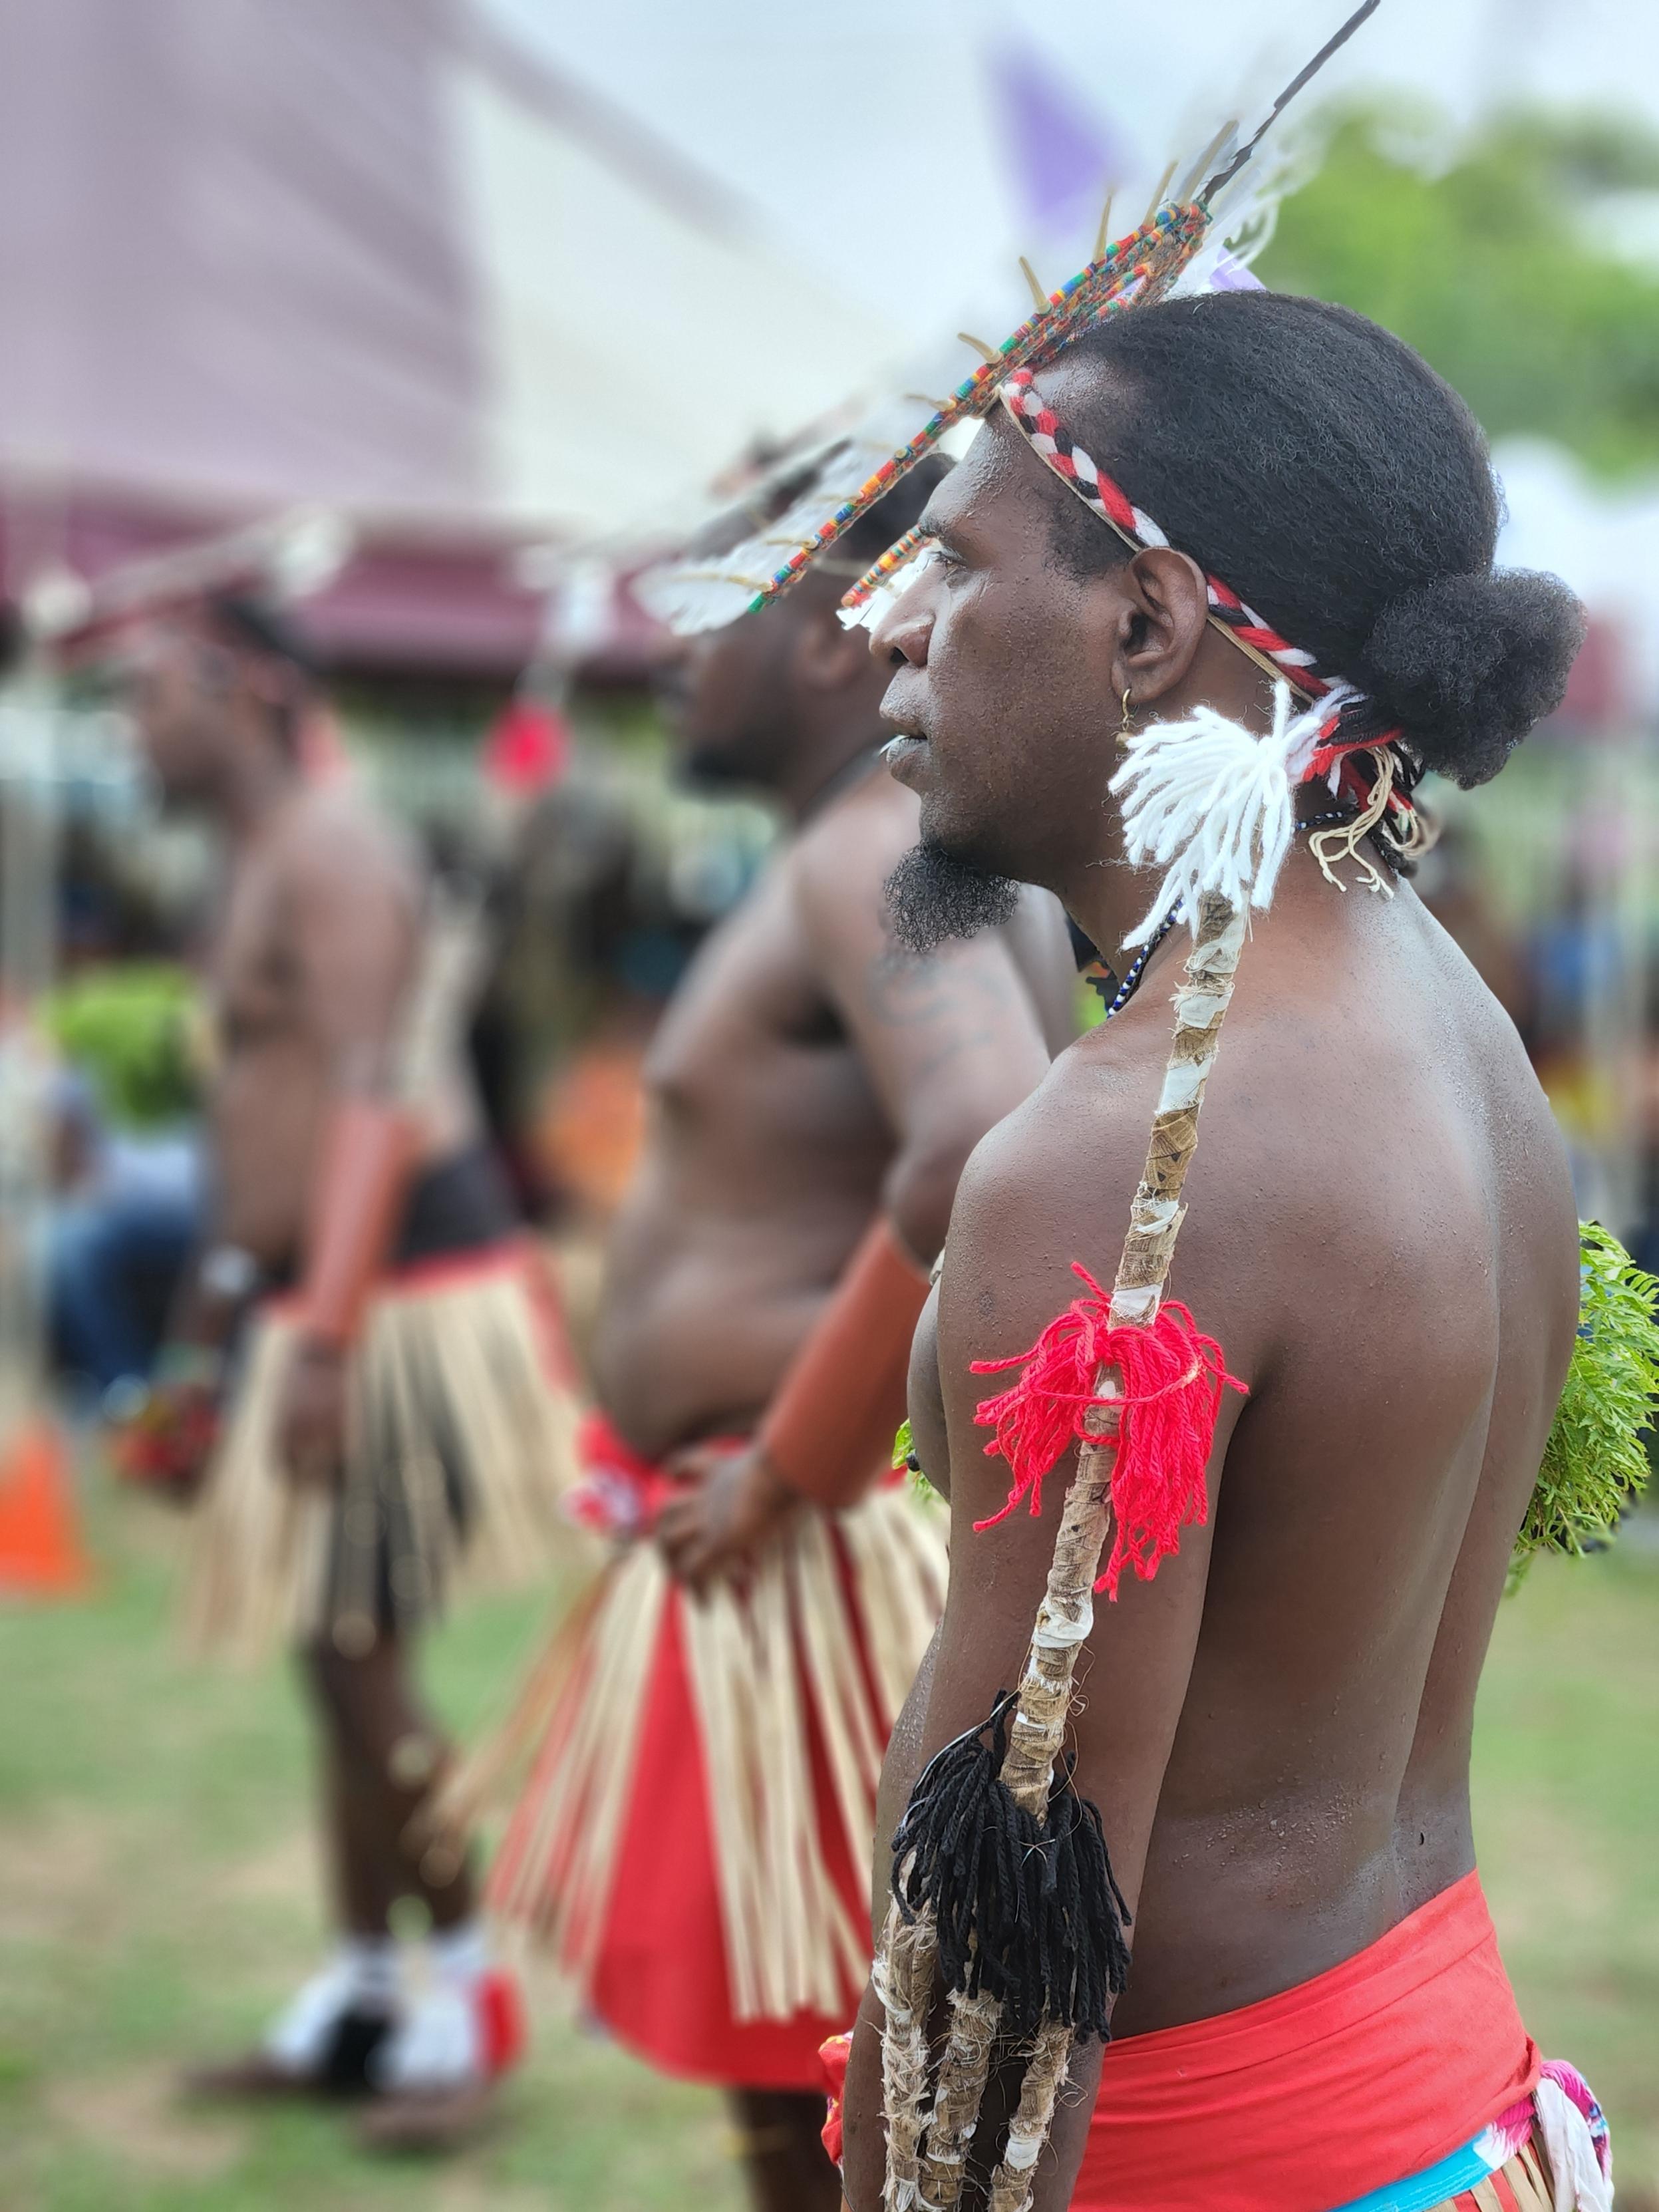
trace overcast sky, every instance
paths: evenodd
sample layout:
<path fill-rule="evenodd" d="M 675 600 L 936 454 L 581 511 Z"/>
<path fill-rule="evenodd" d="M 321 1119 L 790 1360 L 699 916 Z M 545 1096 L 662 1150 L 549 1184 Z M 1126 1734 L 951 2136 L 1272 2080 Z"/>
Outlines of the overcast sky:
<path fill-rule="evenodd" d="M 477 0 L 572 76 L 587 81 L 744 193 L 767 204 L 774 228 L 839 287 L 889 309 L 909 332 L 953 315 L 981 289 L 987 265 L 1026 246 L 988 83 L 997 54 L 1013 40 L 1047 65 L 1066 95 L 1119 147 L 1127 200 L 1145 196 L 1169 157 L 1194 152 L 1228 115 L 1264 105 L 1343 17 L 1342 0 L 1050 0 L 1024 8 L 985 0 Z M 1426 94 L 1462 119 L 1495 100 L 1529 96 L 1644 109 L 1659 121 L 1659 7 L 1651 0 L 1385 0 L 1322 81 L 1325 94 L 1365 88 Z M 1087 257 L 1087 236 L 1073 260 L 1040 273 L 1051 284 Z"/>

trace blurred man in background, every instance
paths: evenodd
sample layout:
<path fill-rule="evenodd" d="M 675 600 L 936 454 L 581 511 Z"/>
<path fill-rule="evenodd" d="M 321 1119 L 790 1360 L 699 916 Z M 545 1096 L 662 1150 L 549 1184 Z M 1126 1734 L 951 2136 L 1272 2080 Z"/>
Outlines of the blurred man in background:
<path fill-rule="evenodd" d="M 616 1221 L 592 1357 L 599 1412 L 585 1433 L 588 1509 L 619 1548 L 491 1881 L 501 1908 L 553 1936 L 593 2010 L 627 2045 L 669 2073 L 720 2085 L 731 2094 L 755 2203 L 764 2212 L 834 2212 L 839 2184 L 818 2140 L 824 2104 L 819 2045 L 844 2027 L 869 1954 L 864 1876 L 876 1753 L 934 1627 L 945 1577 L 939 1531 L 890 1471 L 911 1334 L 948 1224 L 957 1175 L 980 1135 L 1024 1098 L 1073 1032 L 1073 964 L 1058 905 L 1030 896 L 1003 927 L 922 960 L 896 955 L 884 924 L 883 883 L 917 837 L 915 804 L 884 772 L 878 706 L 887 677 L 836 616 L 844 577 L 814 574 L 787 602 L 689 642 L 666 679 L 666 708 L 686 766 L 698 780 L 768 792 L 788 827 L 769 873 L 701 949 L 648 1053 L 646 1150 Z M 848 543 L 860 567 L 913 521 L 938 471 L 921 469 Z"/>
<path fill-rule="evenodd" d="M 413 1687 L 410 1648 L 463 1561 L 530 1571 L 553 1534 L 569 1424 L 546 1284 L 518 1237 L 453 1046 L 465 1008 L 417 862 L 343 775 L 308 775 L 301 743 L 315 695 L 303 649 L 266 606 L 223 597 L 143 628 L 131 650 L 130 704 L 169 803 L 202 815 L 223 846 L 225 872 L 206 958 L 218 1049 L 209 1100 L 210 1225 L 177 1309 L 158 1396 L 131 1448 L 155 1471 L 191 1477 L 207 1459 L 188 1609 L 198 1644 L 252 1651 L 281 1637 L 298 1641 L 322 1739 L 323 1796 L 339 1939 L 331 1961 L 297 1994 L 252 2055 L 194 2076 L 202 2094 L 375 2090 L 410 2097 L 488 2087 L 520 2041 L 515 1992 L 491 1965 L 460 1856 L 410 1840 L 444 1748 Z M 423 1965 L 411 1982 L 391 1931 L 391 1908 L 412 1896 L 431 1917 Z M 222 1434 L 213 1441 L 231 1353 L 237 1364 Z"/>

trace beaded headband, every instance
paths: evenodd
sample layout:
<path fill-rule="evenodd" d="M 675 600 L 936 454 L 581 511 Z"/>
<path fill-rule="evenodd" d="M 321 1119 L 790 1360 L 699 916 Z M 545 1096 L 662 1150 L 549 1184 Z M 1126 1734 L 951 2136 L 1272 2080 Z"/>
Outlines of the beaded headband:
<path fill-rule="evenodd" d="M 1164 295 L 1202 246 L 1212 216 L 1204 202 L 1160 196 L 1139 228 L 1112 242 L 1105 240 L 1105 216 L 1092 260 L 1056 290 L 1045 295 L 1026 270 L 1036 296 L 1036 311 L 996 348 L 968 338 L 982 359 L 913 432 L 915 395 L 884 401 L 823 452 L 823 465 L 811 483 L 716 562 L 684 556 L 645 573 L 633 587 L 648 610 L 680 635 L 722 626 L 747 612 L 758 611 L 789 588 L 957 427 L 986 416 L 995 404 L 1002 381 L 1013 369 L 1053 360 L 1072 338 L 1111 313 Z M 1184 182 L 1195 185 L 1218 148 L 1213 143 Z"/>
<path fill-rule="evenodd" d="M 1167 201 L 1152 210 L 1138 231 L 1100 247 L 1088 266 L 1038 303 L 1037 310 L 995 349 L 981 348 L 986 358 L 937 408 L 915 434 L 881 462 L 857 489 L 795 546 L 787 560 L 759 586 L 750 609 L 755 612 L 781 592 L 933 449 L 956 422 L 988 415 L 1012 371 L 1047 364 L 1079 335 L 1108 316 L 1163 295 L 1203 241 L 1210 223 L 1209 208 L 1200 202 Z"/>

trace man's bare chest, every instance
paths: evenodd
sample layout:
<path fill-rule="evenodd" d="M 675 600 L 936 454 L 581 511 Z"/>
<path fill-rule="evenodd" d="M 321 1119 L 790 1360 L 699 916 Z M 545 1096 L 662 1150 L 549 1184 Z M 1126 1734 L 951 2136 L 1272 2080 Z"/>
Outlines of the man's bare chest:
<path fill-rule="evenodd" d="M 702 946 L 653 1041 L 645 1069 L 647 1091 L 659 1109 L 678 1119 L 700 1121 L 796 1108 L 818 1096 L 844 1101 L 848 1082 L 863 1083 L 853 1045 L 809 957 L 783 878 L 775 875 Z"/>
<path fill-rule="evenodd" d="M 303 1018 L 304 975 L 295 939 L 291 903 L 279 871 L 262 860 L 240 868 L 228 890 L 209 964 L 210 993 L 216 1024 L 226 1051 L 234 1051 L 300 1026 Z"/>

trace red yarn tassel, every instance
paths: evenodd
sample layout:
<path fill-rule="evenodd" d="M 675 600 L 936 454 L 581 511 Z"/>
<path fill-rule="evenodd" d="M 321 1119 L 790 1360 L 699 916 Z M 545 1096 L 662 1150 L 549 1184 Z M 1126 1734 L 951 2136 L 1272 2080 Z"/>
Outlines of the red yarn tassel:
<path fill-rule="evenodd" d="M 975 1374 L 1021 1369 L 1012 1387 L 978 1405 L 975 1419 L 997 1431 L 984 1450 L 1007 1460 L 1013 1480 L 1002 1510 L 974 1526 L 976 1531 L 994 1526 L 1028 1498 L 1031 1515 L 1041 1515 L 1042 1480 L 1076 1442 L 1089 1440 L 1085 1417 L 1096 1407 L 1115 1408 L 1119 1415 L 1111 1485 L 1115 1542 L 1096 1589 L 1114 1598 L 1126 1564 L 1142 1579 L 1151 1579 L 1164 1557 L 1176 1553 L 1182 1527 L 1204 1524 L 1207 1517 L 1206 1471 L 1224 1386 L 1244 1391 L 1247 1386 L 1227 1372 L 1219 1343 L 1200 1334 L 1187 1306 L 1167 1302 L 1149 1326 L 1111 1326 L 1109 1294 L 1081 1265 L 1073 1265 L 1088 1291 L 1045 1329 L 1030 1352 L 997 1361 L 972 1363 Z M 1122 1395 L 1102 1394 L 1096 1386 L 1103 1367 L 1121 1377 Z"/>

